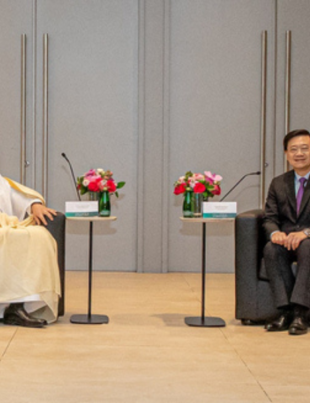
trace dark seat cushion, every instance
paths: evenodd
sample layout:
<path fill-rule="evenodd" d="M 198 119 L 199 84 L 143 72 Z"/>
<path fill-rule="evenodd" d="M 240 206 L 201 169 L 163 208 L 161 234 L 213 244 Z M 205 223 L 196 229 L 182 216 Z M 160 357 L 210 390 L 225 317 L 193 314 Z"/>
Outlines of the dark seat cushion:
<path fill-rule="evenodd" d="M 62 294 L 60 298 L 59 303 L 58 312 L 59 316 L 63 316 L 65 311 L 64 300 L 65 302 L 65 232 L 66 218 L 64 214 L 57 212 L 57 216 L 55 217 L 53 221 L 47 218 L 48 225 L 46 227 L 55 239 L 57 243 L 58 248 L 58 263 L 60 275 L 61 289 Z"/>

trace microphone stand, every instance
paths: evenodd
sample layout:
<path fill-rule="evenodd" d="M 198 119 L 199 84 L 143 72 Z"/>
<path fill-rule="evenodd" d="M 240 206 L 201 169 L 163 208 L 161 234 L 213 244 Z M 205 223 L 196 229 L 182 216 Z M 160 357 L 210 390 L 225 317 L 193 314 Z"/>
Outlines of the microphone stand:
<path fill-rule="evenodd" d="M 230 189 L 220 200 L 221 201 L 223 201 L 232 191 L 233 190 L 239 185 L 239 183 L 245 179 L 245 177 L 252 175 L 260 175 L 261 173 L 262 172 L 259 171 L 255 172 L 249 173 L 245 175 Z"/>
<path fill-rule="evenodd" d="M 65 153 L 62 153 L 61 156 L 68 162 L 71 172 L 71 173 L 73 180 L 74 185 L 79 201 L 81 201 L 81 198 L 76 185 L 75 177 L 73 169 L 71 164 Z"/>

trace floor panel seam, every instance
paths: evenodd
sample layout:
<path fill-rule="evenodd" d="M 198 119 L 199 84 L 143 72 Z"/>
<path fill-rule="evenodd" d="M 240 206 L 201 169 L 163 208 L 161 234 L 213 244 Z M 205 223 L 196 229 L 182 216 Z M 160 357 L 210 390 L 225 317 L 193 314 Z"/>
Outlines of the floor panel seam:
<path fill-rule="evenodd" d="M 241 356 L 238 351 L 235 347 L 230 341 L 226 334 L 221 330 L 224 337 L 230 345 L 235 352 L 236 354 L 247 369 L 257 384 L 266 396 L 271 403 L 272 401 L 272 400 L 265 389 L 264 388 L 261 383 L 257 380 L 255 376 L 245 361 Z"/>
<path fill-rule="evenodd" d="M 6 347 L 3 352 L 1 356 L 0 361 L 2 361 L 6 354 L 16 334 L 18 329 L 15 329 L 15 330 Z"/>

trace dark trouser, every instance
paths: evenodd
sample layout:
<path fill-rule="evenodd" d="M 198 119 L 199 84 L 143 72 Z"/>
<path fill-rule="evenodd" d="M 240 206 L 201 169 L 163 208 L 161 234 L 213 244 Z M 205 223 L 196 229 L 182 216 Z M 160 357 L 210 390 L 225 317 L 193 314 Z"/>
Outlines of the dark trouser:
<path fill-rule="evenodd" d="M 310 239 L 304 239 L 301 243 L 296 251 L 288 251 L 285 247 L 269 242 L 266 245 L 264 249 L 264 257 L 266 270 L 270 283 L 276 307 L 279 308 L 284 307 L 290 304 L 298 304 L 310 308 Z M 291 263 L 297 260 L 297 273 L 295 278 L 291 268 Z"/>

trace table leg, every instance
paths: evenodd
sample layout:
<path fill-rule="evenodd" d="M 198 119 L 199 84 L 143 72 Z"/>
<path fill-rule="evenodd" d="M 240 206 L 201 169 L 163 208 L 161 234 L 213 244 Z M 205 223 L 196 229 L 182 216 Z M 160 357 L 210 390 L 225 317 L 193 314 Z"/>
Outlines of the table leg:
<path fill-rule="evenodd" d="M 92 291 L 92 271 L 93 249 L 93 223 L 94 222 L 90 221 L 89 234 L 89 261 L 88 292 L 88 314 L 86 315 L 80 314 L 82 315 L 72 315 L 70 319 L 70 323 L 81 324 L 105 324 L 109 322 L 109 318 L 105 315 L 91 315 Z"/>
<path fill-rule="evenodd" d="M 94 222 L 90 221 L 89 236 L 89 270 L 88 289 L 88 319 L 92 318 L 91 317 L 91 312 L 92 292 L 92 270 L 93 250 L 93 223 Z"/>
<path fill-rule="evenodd" d="M 202 291 L 201 300 L 202 298 L 201 305 L 201 317 L 189 317 L 185 318 L 185 322 L 188 326 L 205 327 L 223 327 L 226 325 L 223 319 L 215 317 L 205 317 L 205 294 L 206 272 L 206 224 L 207 223 L 203 222 L 202 233 L 202 266 L 201 270 L 202 274 Z"/>

